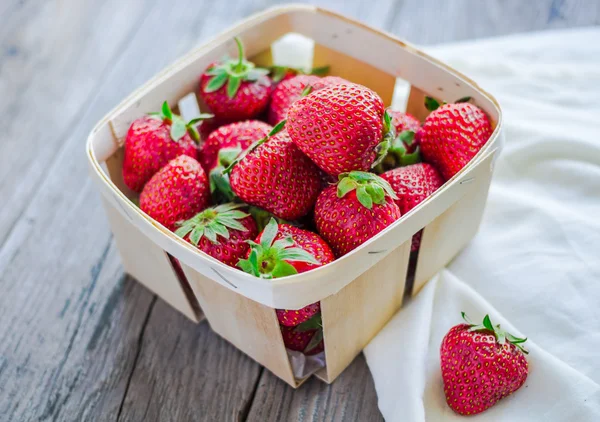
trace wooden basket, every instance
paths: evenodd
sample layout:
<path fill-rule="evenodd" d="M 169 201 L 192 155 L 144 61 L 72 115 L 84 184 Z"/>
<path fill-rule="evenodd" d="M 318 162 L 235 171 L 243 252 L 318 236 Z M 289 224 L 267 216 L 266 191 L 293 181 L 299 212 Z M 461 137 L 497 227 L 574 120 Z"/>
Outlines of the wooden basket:
<path fill-rule="evenodd" d="M 303 380 L 295 380 L 281 335 L 274 308 L 296 309 L 321 300 L 326 360 L 326 367 L 315 375 L 330 383 L 344 370 L 401 306 L 409 260 L 411 236 L 424 228 L 414 276 L 413 294 L 460 251 L 476 232 L 481 219 L 492 174 L 494 158 L 502 144 L 501 112 L 496 100 L 465 76 L 390 35 L 319 7 L 291 5 L 271 9 L 251 17 L 206 43 L 166 69 L 131 95 L 97 124 L 89 136 L 87 150 L 92 176 L 102 193 L 104 204 L 126 271 L 192 320 L 198 321 L 200 306 L 212 329 L 292 386 L 297 387 Z M 272 63 L 271 45 L 288 33 L 297 33 L 314 40 L 313 65 L 331 65 L 330 73 L 367 86 L 379 93 L 387 106 L 391 102 L 397 77 L 410 83 L 407 111 L 422 119 L 428 114 L 422 103 L 425 94 L 450 102 L 468 95 L 491 117 L 495 129 L 489 141 L 473 160 L 433 195 L 362 246 L 332 263 L 311 271 L 276 280 L 259 279 L 223 264 L 195 248 L 149 217 L 130 201 L 133 196 L 122 180 L 123 139 L 132 121 L 149 111 L 157 110 L 165 100 L 174 105 L 185 95 L 197 90 L 198 78 L 207 65 L 226 54 L 235 55 L 233 36 L 241 37 L 251 60 L 265 66 Z M 169 256 L 176 257 L 182 264 L 182 273 Z"/>

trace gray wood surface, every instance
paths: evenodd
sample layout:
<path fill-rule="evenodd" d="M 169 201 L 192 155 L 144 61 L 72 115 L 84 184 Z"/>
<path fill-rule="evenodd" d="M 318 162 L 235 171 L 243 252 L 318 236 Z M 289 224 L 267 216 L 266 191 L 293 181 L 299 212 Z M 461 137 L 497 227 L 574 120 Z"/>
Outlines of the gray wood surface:
<path fill-rule="evenodd" d="M 330 387 L 314 379 L 294 391 L 212 332 L 206 323 L 194 325 L 124 274 L 98 196 L 87 174 L 83 145 L 88 131 L 98 119 L 140 84 L 194 46 L 243 17 L 274 4 L 269 1 L 230 0 L 222 3 L 209 0 L 158 1 L 78 0 L 46 1 L 2 0 L 0 8 L 0 421 L 50 420 L 250 420 L 254 421 L 303 420 L 381 420 L 372 379 L 362 355 Z M 450 1 L 337 0 L 318 4 L 342 12 L 422 45 L 536 30 L 600 24 L 600 2 L 595 0 L 511 1 L 460 0 Z"/>

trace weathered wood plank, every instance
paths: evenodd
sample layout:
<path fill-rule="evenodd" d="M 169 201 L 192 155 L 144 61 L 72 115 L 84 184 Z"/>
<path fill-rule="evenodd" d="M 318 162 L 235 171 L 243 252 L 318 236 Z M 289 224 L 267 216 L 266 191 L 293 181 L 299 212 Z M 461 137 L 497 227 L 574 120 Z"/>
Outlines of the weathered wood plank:
<path fill-rule="evenodd" d="M 195 420 L 218 421 L 238 420 L 245 415 L 247 405 L 253 393 L 261 368 L 251 359 L 240 352 L 233 346 L 216 335 L 205 322 L 198 325 L 192 323 L 160 300 L 153 309 L 143 340 L 139 359 L 135 368 L 119 420 L 128 421 L 162 421 L 166 420 L 189 421 Z"/>
<path fill-rule="evenodd" d="M 353 362 L 336 380 L 333 384 L 328 385 L 314 378 L 310 379 L 297 390 L 293 389 L 267 371 L 263 371 L 253 403 L 248 415 L 248 421 L 264 422 L 273 421 L 337 421 L 341 422 L 354 421 L 377 421 L 383 419 L 377 407 L 377 400 L 372 378 L 362 353 Z"/>

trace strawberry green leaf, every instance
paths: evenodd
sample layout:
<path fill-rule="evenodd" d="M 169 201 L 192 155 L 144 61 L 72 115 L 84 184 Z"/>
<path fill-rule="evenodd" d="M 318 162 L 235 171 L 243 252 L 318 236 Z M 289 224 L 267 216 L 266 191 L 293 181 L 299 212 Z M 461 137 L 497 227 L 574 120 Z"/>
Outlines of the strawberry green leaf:
<path fill-rule="evenodd" d="M 384 131 L 386 132 L 390 130 L 392 126 L 392 118 L 387 109 L 386 109 L 384 113 Z"/>
<path fill-rule="evenodd" d="M 283 250 L 278 254 L 278 258 L 283 260 L 294 261 L 299 261 L 317 265 L 321 264 L 315 257 L 308 252 L 303 249 L 299 248 L 288 248 Z"/>
<path fill-rule="evenodd" d="M 263 231 L 260 239 L 260 243 L 263 248 L 269 248 L 272 244 L 278 232 L 278 226 L 277 222 L 273 217 L 271 219 Z"/>
<path fill-rule="evenodd" d="M 356 191 L 356 195 L 358 200 L 364 207 L 368 209 L 372 209 L 373 203 L 371 196 L 367 193 L 366 188 L 364 185 L 359 187 Z"/>
<path fill-rule="evenodd" d="M 209 75 L 217 75 L 226 73 L 226 70 L 223 68 L 219 66 L 215 66 L 211 68 L 206 70 L 205 73 Z"/>
<path fill-rule="evenodd" d="M 277 134 L 283 130 L 287 121 L 288 120 L 282 120 L 274 126 L 272 130 L 269 132 L 268 137 L 271 137 Z"/>
<path fill-rule="evenodd" d="M 415 136 L 415 132 L 410 130 L 405 130 L 398 135 L 396 139 L 400 140 L 399 141 L 407 146 L 411 146 L 414 141 Z"/>
<path fill-rule="evenodd" d="M 272 247 L 278 251 L 281 251 L 286 248 L 293 246 L 294 244 L 293 238 L 290 236 L 285 236 L 287 237 L 278 240 L 273 243 Z"/>
<path fill-rule="evenodd" d="M 239 146 L 234 148 L 223 148 L 219 150 L 218 157 L 218 161 L 221 166 L 226 167 L 230 165 L 239 156 L 242 150 Z"/>
<path fill-rule="evenodd" d="M 236 196 L 232 190 L 230 185 L 229 176 L 223 173 L 223 167 L 217 167 L 210 172 L 210 188 L 214 198 L 218 201 L 223 200 L 228 201 L 232 201 L 236 199 Z"/>
<path fill-rule="evenodd" d="M 455 101 L 455 103 L 465 103 L 471 101 L 472 97 L 468 96 L 465 96 Z"/>
<path fill-rule="evenodd" d="M 307 96 L 311 93 L 312 93 L 313 89 L 312 85 L 307 85 L 302 91 L 300 95 L 301 98 Z"/>
<path fill-rule="evenodd" d="M 162 117 L 172 122 L 173 116 L 172 112 L 167 101 L 164 101 L 162 105 Z"/>
<path fill-rule="evenodd" d="M 494 328 L 491 322 L 489 315 L 486 315 L 483 320 L 483 324 L 485 328 L 491 331 L 494 331 Z"/>
<path fill-rule="evenodd" d="M 207 93 L 211 93 L 214 92 L 218 90 L 224 86 L 228 79 L 228 75 L 226 73 L 222 73 L 215 76 L 210 79 L 204 88 L 203 92 Z"/>
<path fill-rule="evenodd" d="M 323 330 L 318 330 L 313 336 L 310 341 L 308 345 L 306 347 L 304 351 L 304 353 L 308 353 L 319 345 L 323 339 Z"/>
<path fill-rule="evenodd" d="M 207 228 L 209 228 L 216 234 L 221 236 L 226 239 L 230 239 L 230 234 L 226 227 L 224 225 L 220 224 L 215 221 L 214 221 L 208 225 Z M 216 243 L 216 241 L 215 242 L 212 243 Z M 216 240 L 216 236 L 215 239 Z"/>
<path fill-rule="evenodd" d="M 176 116 L 176 117 L 172 122 L 170 130 L 170 136 L 172 140 L 177 141 L 181 139 L 187 132 L 187 128 L 185 122 L 180 117 Z"/>
<path fill-rule="evenodd" d="M 234 98 L 240 86 L 242 81 L 240 77 L 232 77 L 230 76 L 228 81 L 227 88 L 227 95 L 230 99 Z"/>
<path fill-rule="evenodd" d="M 357 187 L 357 183 L 352 179 L 348 177 L 346 177 L 339 182 L 337 186 L 337 194 L 338 198 L 342 198 L 349 192 L 353 190 Z"/>
<path fill-rule="evenodd" d="M 466 314 L 465 312 L 461 312 L 461 317 L 462 315 L 463 321 L 464 319 L 466 323 L 467 321 L 467 324 L 471 325 L 475 325 L 469 318 Z"/>
<path fill-rule="evenodd" d="M 308 73 L 312 75 L 320 76 L 324 76 L 328 74 L 330 70 L 330 66 L 328 65 L 324 65 L 326 66 L 315 67 L 311 69 Z"/>
<path fill-rule="evenodd" d="M 318 329 L 322 329 L 322 317 L 320 313 L 317 313 L 309 319 L 298 325 L 294 328 L 294 331 L 301 332 Z"/>
<path fill-rule="evenodd" d="M 279 82 L 284 78 L 287 73 L 288 69 L 287 67 L 279 66 L 273 66 L 271 69 L 271 78 L 274 82 L 278 83 Z"/>
<path fill-rule="evenodd" d="M 201 238 L 204 234 L 204 227 L 200 226 L 195 226 L 190 235 L 190 242 L 195 245 L 198 246 L 198 244 Z"/>
<path fill-rule="evenodd" d="M 431 97 L 427 96 L 425 98 L 425 106 L 429 111 L 433 111 L 440 107 L 441 105 L 437 100 Z"/>
<path fill-rule="evenodd" d="M 207 225 L 204 229 L 204 235 L 208 240 L 214 244 L 217 244 L 217 236 L 216 232 L 212 229 L 210 225 Z"/>
<path fill-rule="evenodd" d="M 297 270 L 290 264 L 284 261 L 278 261 L 275 265 L 272 271 L 272 277 L 275 278 L 279 278 L 291 275 L 297 274 Z"/>

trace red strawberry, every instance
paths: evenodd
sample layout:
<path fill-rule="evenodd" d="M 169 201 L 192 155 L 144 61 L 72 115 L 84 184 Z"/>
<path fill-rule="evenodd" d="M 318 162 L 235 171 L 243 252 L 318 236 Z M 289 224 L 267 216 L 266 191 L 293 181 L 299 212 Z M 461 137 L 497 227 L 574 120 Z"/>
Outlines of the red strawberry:
<path fill-rule="evenodd" d="M 298 310 L 291 310 L 277 309 L 276 312 L 279 321 L 281 325 L 293 327 L 309 319 L 316 314 L 320 312 L 320 304 L 321 303 L 317 302 Z M 332 255 L 333 258 L 333 252 Z"/>
<path fill-rule="evenodd" d="M 428 97 L 426 104 L 429 109 L 433 109 L 418 132 L 416 138 L 420 146 L 424 161 L 434 164 L 446 180 L 450 179 L 464 167 L 477 153 L 487 141 L 492 133 L 492 126 L 486 114 L 478 107 L 467 102 L 460 102 L 453 104 L 445 104 L 441 106 L 434 100 Z M 466 97 L 463 101 L 469 101 Z"/>
<path fill-rule="evenodd" d="M 326 87 L 342 83 L 349 83 L 345 79 L 337 77 L 328 77 L 322 78 L 311 75 L 299 75 L 284 80 L 276 87 L 271 96 L 271 101 L 269 106 L 268 121 L 274 125 L 285 119 L 290 106 L 296 101 L 302 97 L 305 90 L 310 86 L 310 92 L 317 91 Z"/>
<path fill-rule="evenodd" d="M 333 176 L 354 170 L 369 170 L 379 156 L 384 156 L 389 142 L 383 142 L 384 132 L 384 107 L 381 98 L 371 90 L 361 85 L 347 83 L 327 87 L 316 91 L 292 104 L 288 112 L 287 130 L 294 143 L 322 169 Z"/>
<path fill-rule="evenodd" d="M 185 155 L 182 155 L 172 160 L 152 177 L 145 186 L 140 196 L 140 208 L 150 216 L 170 230 L 174 230 L 178 221 L 189 219 L 209 205 L 210 195 L 208 178 L 201 166 L 196 160 Z"/>
<path fill-rule="evenodd" d="M 398 134 L 406 131 L 410 131 L 417 132 L 421 125 L 418 119 L 411 115 L 411 114 L 393 110 L 387 110 L 392 119 L 392 124 L 394 125 L 395 129 Z"/>
<path fill-rule="evenodd" d="M 293 327 L 280 326 L 284 343 L 287 348 L 294 351 L 298 351 L 302 352 L 306 355 L 314 355 L 324 351 L 324 343 L 322 339 L 322 331 L 316 329 L 303 331 L 300 331 Z M 315 338 L 314 342 L 310 341 Z"/>
<path fill-rule="evenodd" d="M 251 246 L 247 259 L 239 262 L 237 266 L 246 272 L 262 278 L 271 279 L 308 271 L 333 261 L 335 258 L 329 246 L 320 236 L 315 233 L 286 224 L 278 225 L 275 219 L 271 218 L 265 229 L 261 232 L 254 242 L 249 242 Z"/>
<path fill-rule="evenodd" d="M 440 350 L 442 375 L 446 400 L 449 406 L 456 412 L 463 415 L 471 415 L 481 413 L 502 399 L 520 388 L 526 380 L 528 373 L 528 363 L 524 354 L 528 352 L 521 346 L 527 339 L 518 338 L 500 329 L 500 325 L 493 326 L 487 314 L 481 325 L 476 325 L 467 320 L 463 312 L 463 317 L 468 323 L 455 326 L 447 333 L 442 342 Z"/>
<path fill-rule="evenodd" d="M 277 217 L 288 220 L 294 220 L 303 216 L 310 212 L 319 193 L 321 184 L 318 169 L 312 161 L 302 153 L 290 139 L 286 131 L 277 134 L 283 126 L 283 122 L 274 128 L 270 134 L 271 138 L 261 140 L 231 166 L 230 182 L 233 192 L 241 198 L 246 203 L 260 207 L 270 212 Z"/>
<path fill-rule="evenodd" d="M 250 146 L 254 142 L 266 137 L 273 128 L 266 123 L 255 120 L 248 120 L 229 124 L 221 127 L 213 131 L 208 137 L 201 148 L 200 162 L 207 173 L 219 166 L 224 168 L 228 167 L 239 154 Z"/>
<path fill-rule="evenodd" d="M 126 185 L 134 191 L 140 192 L 151 177 L 171 160 L 181 155 L 186 155 L 193 158 L 197 158 L 197 147 L 196 142 L 200 139 L 195 126 L 200 120 L 212 117 L 212 116 L 204 114 L 186 124 L 178 115 L 173 114 L 167 102 L 163 102 L 161 113 L 155 113 L 135 120 L 131 125 L 125 139 L 124 149 L 123 178 Z"/>
<path fill-rule="evenodd" d="M 287 112 L 292 103 L 301 98 L 303 92 L 307 86 L 313 84 L 320 79 L 319 77 L 310 75 L 300 75 L 286 79 L 279 83 L 277 87 L 273 90 L 269 107 L 268 116 L 268 122 L 274 125 L 286 118 Z"/>
<path fill-rule="evenodd" d="M 285 224 L 278 225 L 273 217 L 263 231 L 251 245 L 251 249 L 248 254 L 248 258 L 239 262 L 238 266 L 246 272 L 262 278 L 277 278 L 298 273 L 302 273 L 321 266 L 333 261 L 335 257 L 329 246 L 320 236 L 315 233 Z M 306 321 L 321 311 L 319 303 L 313 303 L 299 310 L 276 310 L 280 323 L 285 326 L 295 326 Z"/>
<path fill-rule="evenodd" d="M 380 176 L 389 183 L 399 199 L 393 200 L 398 206 L 403 216 L 433 193 L 444 184 L 444 180 L 438 172 L 432 165 L 425 163 L 420 163 L 394 169 L 384 173 Z M 413 236 L 412 242 L 411 251 L 415 251 L 419 249 L 421 236 L 421 230 Z"/>
<path fill-rule="evenodd" d="M 271 81 L 267 76 L 269 69 L 256 68 L 254 64 L 245 59 L 242 43 L 239 39 L 235 38 L 238 48 L 238 59 L 231 59 L 221 63 L 217 62 L 210 65 L 200 77 L 200 89 L 199 94 L 210 109 L 215 115 L 217 120 L 223 122 L 229 122 L 252 119 L 262 113 L 267 107 L 271 91 Z"/>
<path fill-rule="evenodd" d="M 378 233 L 402 216 L 400 210 L 394 202 L 397 197 L 387 181 L 371 173 L 354 171 L 349 173 L 340 175 L 337 186 L 330 186 L 321 192 L 315 206 L 315 221 L 318 232 L 332 248 L 337 257 L 342 256 L 351 251 Z"/>
<path fill-rule="evenodd" d="M 235 267 L 240 259 L 246 257 L 250 246 L 246 241 L 255 239 L 257 235 L 257 228 L 252 216 L 237 209 L 243 206 L 243 204 L 226 203 L 212 208 L 208 208 L 186 221 L 176 223 L 179 227 L 175 233 L 214 258 L 230 266 Z"/>

